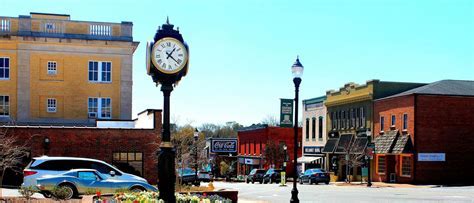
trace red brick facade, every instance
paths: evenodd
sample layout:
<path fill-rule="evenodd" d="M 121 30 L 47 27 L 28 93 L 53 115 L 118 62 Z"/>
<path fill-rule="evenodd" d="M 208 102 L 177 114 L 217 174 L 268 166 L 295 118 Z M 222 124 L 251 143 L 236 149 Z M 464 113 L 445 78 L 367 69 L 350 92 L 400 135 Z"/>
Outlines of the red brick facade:
<path fill-rule="evenodd" d="M 287 164 L 286 168 L 287 176 L 291 176 L 293 173 L 293 166 L 292 162 L 294 154 L 294 128 L 270 127 L 262 127 L 251 130 L 244 130 L 238 132 L 238 146 L 239 144 L 238 153 L 239 160 L 238 169 L 238 175 L 245 175 L 249 173 L 251 169 L 256 168 L 260 168 L 260 166 L 265 169 L 270 168 L 270 164 L 263 156 L 263 152 L 268 141 L 273 141 L 277 145 L 284 143 L 287 147 L 287 152 L 290 160 Z M 240 160 L 246 159 L 258 159 L 262 161 L 259 165 L 251 166 L 247 165 Z M 302 129 L 298 127 L 298 142 L 301 146 L 301 138 Z M 283 163 L 275 163 L 275 168 L 281 168 Z M 301 157 L 301 147 L 298 150 L 297 156 Z"/>
<path fill-rule="evenodd" d="M 380 122 L 380 117 L 384 115 L 385 121 L 384 130 L 389 128 L 391 121 L 391 114 L 396 116 L 395 128 L 403 134 L 403 114 L 407 114 L 408 118 L 408 122 L 406 133 L 410 133 L 413 143 L 413 154 L 404 154 L 411 156 L 412 166 L 412 171 L 410 176 L 401 176 L 401 161 L 403 155 L 386 155 L 385 159 L 385 165 L 389 171 L 391 170 L 397 174 L 397 182 L 405 182 L 421 184 L 470 184 L 474 183 L 474 177 L 472 173 L 474 166 L 474 97 L 431 95 L 411 95 L 379 100 L 374 103 L 374 132 L 375 136 L 379 135 L 381 127 Z M 445 153 L 445 161 L 418 161 L 418 153 Z M 374 180 L 381 181 L 388 181 L 389 177 L 385 174 L 377 174 L 379 156 L 385 155 L 376 155 L 376 169 L 373 174 Z"/>
<path fill-rule="evenodd" d="M 17 136 L 19 140 L 24 142 L 31 151 L 31 157 L 35 157 L 44 155 L 51 156 L 61 156 L 84 157 L 102 160 L 110 164 L 113 163 L 113 153 L 122 152 L 137 152 L 142 154 L 143 170 L 142 168 L 143 177 L 148 180 L 151 184 L 156 184 L 157 180 L 157 162 L 156 151 L 158 150 L 161 137 L 161 131 L 162 127 L 161 120 L 161 110 L 159 111 L 154 111 L 154 129 L 123 129 L 80 127 L 54 127 L 44 126 L 8 127 L 8 135 L 12 135 Z M 45 138 L 49 138 L 50 142 L 49 146 L 44 143 Z M 0 127 L 0 131 L 6 128 Z"/>

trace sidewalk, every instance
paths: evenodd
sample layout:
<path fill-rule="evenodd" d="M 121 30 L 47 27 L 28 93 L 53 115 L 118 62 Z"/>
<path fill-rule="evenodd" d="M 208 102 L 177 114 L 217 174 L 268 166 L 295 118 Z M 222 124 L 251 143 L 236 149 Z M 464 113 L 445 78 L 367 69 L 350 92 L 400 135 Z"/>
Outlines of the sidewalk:
<path fill-rule="evenodd" d="M 372 186 L 370 187 L 377 188 L 433 188 L 440 187 L 437 185 L 422 185 L 404 184 L 394 183 L 376 182 L 372 182 Z M 348 183 L 344 182 L 334 182 L 331 184 L 334 184 L 336 186 L 357 187 L 367 187 L 367 183 L 355 182 Z"/>

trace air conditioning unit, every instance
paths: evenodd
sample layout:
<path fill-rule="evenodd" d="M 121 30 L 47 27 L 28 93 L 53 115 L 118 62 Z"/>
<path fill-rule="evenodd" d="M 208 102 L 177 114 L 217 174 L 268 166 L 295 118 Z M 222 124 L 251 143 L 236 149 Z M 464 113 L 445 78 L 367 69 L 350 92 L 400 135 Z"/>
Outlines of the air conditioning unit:
<path fill-rule="evenodd" d="M 89 118 L 97 118 L 97 113 L 95 112 L 89 112 L 88 115 Z"/>
<path fill-rule="evenodd" d="M 48 75 L 56 75 L 56 70 L 49 70 L 47 71 Z"/>
<path fill-rule="evenodd" d="M 56 108 L 54 107 L 48 107 L 47 110 L 49 112 L 56 112 Z"/>

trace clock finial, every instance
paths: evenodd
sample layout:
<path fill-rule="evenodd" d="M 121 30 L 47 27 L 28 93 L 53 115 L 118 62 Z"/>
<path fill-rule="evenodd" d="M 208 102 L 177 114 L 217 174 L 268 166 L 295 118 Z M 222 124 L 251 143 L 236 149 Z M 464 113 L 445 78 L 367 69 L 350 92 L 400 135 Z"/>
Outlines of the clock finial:
<path fill-rule="evenodd" d="M 167 15 L 167 18 L 166 23 L 169 24 L 170 24 L 169 21 L 169 17 Z"/>

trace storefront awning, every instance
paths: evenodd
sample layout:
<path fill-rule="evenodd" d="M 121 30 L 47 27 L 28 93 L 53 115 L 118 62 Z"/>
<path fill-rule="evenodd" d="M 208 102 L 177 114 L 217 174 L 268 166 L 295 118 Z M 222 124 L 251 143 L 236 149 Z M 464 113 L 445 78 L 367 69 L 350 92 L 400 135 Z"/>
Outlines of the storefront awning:
<path fill-rule="evenodd" d="M 332 138 L 328 139 L 322 151 L 322 153 L 333 153 L 338 141 L 338 139 L 336 138 Z"/>
<path fill-rule="evenodd" d="M 297 160 L 298 163 L 310 163 L 315 161 L 319 159 L 322 159 L 322 157 L 318 157 L 302 156 L 304 157 L 299 157 Z"/>
<path fill-rule="evenodd" d="M 351 134 L 344 134 L 340 136 L 338 144 L 335 150 L 335 153 L 346 153 L 349 147 L 350 147 L 351 141 L 353 139 L 353 135 Z"/>
<path fill-rule="evenodd" d="M 364 153 L 366 146 L 367 148 L 367 144 L 368 140 L 367 137 L 357 137 L 352 145 L 350 153 L 353 154 L 360 154 Z"/>
<path fill-rule="evenodd" d="M 377 136 L 375 139 L 375 153 L 380 154 L 398 154 L 406 152 L 406 151 L 411 149 L 411 142 L 410 135 L 406 134 L 400 134 L 398 130 L 391 130 L 393 131 L 389 131 L 382 135 Z"/>

